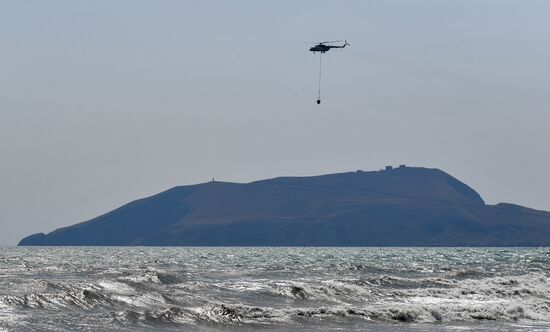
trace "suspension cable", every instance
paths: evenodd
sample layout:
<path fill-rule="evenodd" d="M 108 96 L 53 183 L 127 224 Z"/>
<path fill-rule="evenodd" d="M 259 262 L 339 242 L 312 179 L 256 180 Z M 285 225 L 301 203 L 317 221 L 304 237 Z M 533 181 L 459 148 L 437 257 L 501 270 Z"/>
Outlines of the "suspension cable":
<path fill-rule="evenodd" d="M 319 56 L 319 75 L 318 92 L 318 96 L 317 103 L 320 104 L 321 96 L 321 82 L 322 64 L 322 54 L 320 51 Z"/>

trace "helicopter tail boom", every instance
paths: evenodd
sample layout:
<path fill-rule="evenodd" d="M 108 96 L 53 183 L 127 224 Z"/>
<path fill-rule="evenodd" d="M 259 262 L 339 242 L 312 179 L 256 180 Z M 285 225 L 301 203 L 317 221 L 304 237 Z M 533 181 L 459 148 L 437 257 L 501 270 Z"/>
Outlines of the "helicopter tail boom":
<path fill-rule="evenodd" d="M 351 45 L 346 41 L 348 40 L 345 40 L 343 45 L 341 46 L 329 46 L 332 48 L 344 48 L 349 45 Z"/>

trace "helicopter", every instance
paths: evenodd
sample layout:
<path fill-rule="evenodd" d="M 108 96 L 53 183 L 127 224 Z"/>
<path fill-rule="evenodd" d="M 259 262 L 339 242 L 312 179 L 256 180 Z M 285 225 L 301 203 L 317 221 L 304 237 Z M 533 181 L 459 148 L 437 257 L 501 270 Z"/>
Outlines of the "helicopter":
<path fill-rule="evenodd" d="M 313 52 L 315 54 L 316 52 L 325 53 L 331 49 L 334 48 L 344 48 L 348 45 L 351 45 L 346 41 L 348 40 L 344 40 L 344 44 L 341 46 L 329 45 L 325 45 L 328 44 L 342 42 L 341 40 L 337 41 L 328 41 L 320 42 L 316 45 L 310 48 L 309 51 Z"/>
<path fill-rule="evenodd" d="M 317 45 L 313 46 L 308 50 L 314 53 L 319 52 L 319 76 L 318 97 L 316 101 L 318 105 L 321 103 L 321 80 L 322 60 L 322 55 L 328 51 L 333 48 L 344 48 L 349 45 L 351 45 L 345 39 L 343 42 L 345 43 L 341 46 L 335 45 L 325 45 L 328 44 L 342 42 L 342 39 L 338 41 L 326 41 L 317 43 Z"/>

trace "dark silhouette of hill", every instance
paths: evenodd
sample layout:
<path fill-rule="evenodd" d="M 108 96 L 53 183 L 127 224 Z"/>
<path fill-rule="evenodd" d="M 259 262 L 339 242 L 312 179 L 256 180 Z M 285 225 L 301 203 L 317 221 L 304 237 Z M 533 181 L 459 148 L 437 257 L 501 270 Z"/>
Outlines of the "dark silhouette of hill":
<path fill-rule="evenodd" d="M 91 220 L 56 230 L 48 234 L 34 234 L 20 241 L 19 245 L 152 245 L 239 246 L 550 246 L 550 213 L 510 204 L 487 205 L 473 189 L 441 170 L 411 167 L 401 167 L 383 171 L 346 173 L 307 177 L 283 177 L 243 184 L 218 182 L 176 187 L 153 196 L 137 200 Z"/>

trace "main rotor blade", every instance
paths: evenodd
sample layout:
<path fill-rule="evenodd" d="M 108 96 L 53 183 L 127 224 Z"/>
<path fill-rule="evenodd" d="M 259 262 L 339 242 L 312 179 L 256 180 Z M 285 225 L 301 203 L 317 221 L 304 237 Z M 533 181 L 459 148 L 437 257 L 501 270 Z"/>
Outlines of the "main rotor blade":
<path fill-rule="evenodd" d="M 324 41 L 320 42 L 316 41 L 309 42 L 305 42 L 303 43 L 310 44 L 322 44 L 329 43 L 344 42 L 344 40 L 338 40 L 334 41 Z"/>

